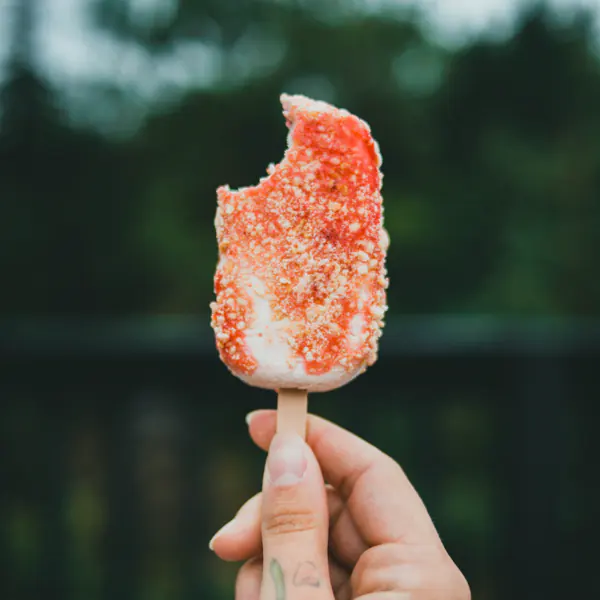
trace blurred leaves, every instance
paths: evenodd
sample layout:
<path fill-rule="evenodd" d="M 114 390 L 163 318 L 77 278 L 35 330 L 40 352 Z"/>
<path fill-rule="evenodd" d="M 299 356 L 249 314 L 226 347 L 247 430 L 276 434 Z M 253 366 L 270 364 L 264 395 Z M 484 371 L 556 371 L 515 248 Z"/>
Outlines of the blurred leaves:
<path fill-rule="evenodd" d="M 320 95 L 359 114 L 370 123 L 384 155 L 386 223 L 392 238 L 389 262 L 391 280 L 390 305 L 393 313 L 473 312 L 588 316 L 600 312 L 600 285 L 593 273 L 600 250 L 600 68 L 585 15 L 562 24 L 541 7 L 525 14 L 513 38 L 500 44 L 482 40 L 451 55 L 426 41 L 412 22 L 361 13 L 357 5 L 347 11 L 353 18 L 326 18 L 308 4 L 289 2 L 118 2 L 104 0 L 94 3 L 98 22 L 108 32 L 146 46 L 152 52 L 192 39 L 215 43 L 222 55 L 217 89 L 190 89 L 186 97 L 153 107 L 141 130 L 120 141 L 73 128 L 68 118 L 68 102 L 59 89 L 46 86 L 31 64 L 22 64 L 23 46 L 30 37 L 26 20 L 15 20 L 20 51 L 3 94 L 5 120 L 0 141 L 0 179 L 4 288 L 1 307 L 5 313 L 48 313 L 119 314 L 134 312 L 205 313 L 212 291 L 212 274 L 216 258 L 213 227 L 216 187 L 227 182 L 234 187 L 255 183 L 270 163 L 279 161 L 284 151 L 285 131 L 276 97 L 283 90 Z M 99 103 L 111 103 L 111 94 L 96 94 Z M 342 8 L 331 5 L 331 16 Z"/>
<path fill-rule="evenodd" d="M 3 94 L 5 120 L 0 145 L 0 179 L 4 288 L 1 305 L 4 312 L 119 314 L 134 312 L 194 313 L 207 310 L 216 255 L 212 222 L 216 187 L 227 182 L 235 187 L 254 183 L 284 152 L 285 132 L 276 97 L 284 90 L 320 95 L 354 111 L 370 123 L 384 155 L 386 225 L 393 239 L 389 260 L 391 313 L 468 312 L 567 315 L 599 314 L 600 284 L 593 274 L 600 247 L 600 74 L 598 57 L 592 51 L 588 20 L 558 23 L 542 8 L 526 14 L 514 37 L 503 44 L 480 41 L 451 55 L 425 41 L 411 22 L 365 15 L 351 19 L 321 19 L 296 3 L 245 2 L 240 5 L 220 2 L 156 4 L 157 24 L 164 28 L 161 39 L 148 39 L 135 22 L 154 5 L 105 1 L 95 3 L 102 27 L 152 48 L 192 37 L 217 43 L 223 53 L 221 82 L 242 84 L 188 92 L 181 100 L 155 106 L 141 130 L 119 142 L 69 126 L 67 96 L 43 83 L 32 64 L 14 63 Z M 271 65 L 266 71 L 254 68 L 270 54 Z M 280 45 L 258 51 L 261 39 Z M 95 94 L 107 106 L 114 94 Z"/>

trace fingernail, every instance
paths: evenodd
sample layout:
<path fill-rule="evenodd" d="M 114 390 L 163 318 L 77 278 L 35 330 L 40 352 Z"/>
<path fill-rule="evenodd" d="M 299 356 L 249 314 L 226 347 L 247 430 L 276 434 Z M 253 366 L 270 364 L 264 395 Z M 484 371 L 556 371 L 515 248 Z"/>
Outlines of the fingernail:
<path fill-rule="evenodd" d="M 305 451 L 305 444 L 298 435 L 283 434 L 278 434 L 274 438 L 271 444 L 267 461 L 267 470 L 268 478 L 271 484 L 277 486 L 287 486 L 294 485 L 300 482 L 306 472 L 307 462 Z"/>
<path fill-rule="evenodd" d="M 217 532 L 211 539 L 209 543 L 209 549 L 214 551 L 214 543 L 217 538 L 224 534 L 237 528 L 236 517 L 234 519 L 227 523 L 220 529 Z"/>
<path fill-rule="evenodd" d="M 247 425 L 250 426 L 252 420 L 256 415 L 259 411 L 255 410 L 256 411 L 252 411 L 246 415 L 245 420 Z"/>

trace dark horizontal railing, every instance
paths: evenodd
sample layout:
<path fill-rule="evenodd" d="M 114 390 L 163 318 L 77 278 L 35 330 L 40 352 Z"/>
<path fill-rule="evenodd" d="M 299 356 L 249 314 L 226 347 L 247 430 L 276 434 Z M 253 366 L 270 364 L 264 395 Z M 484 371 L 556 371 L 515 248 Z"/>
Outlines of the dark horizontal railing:
<path fill-rule="evenodd" d="M 381 343 L 381 353 L 389 355 L 451 355 L 472 352 L 491 354 L 516 354 L 531 353 L 547 355 L 584 351 L 600 348 L 600 319 L 514 319 L 490 317 L 417 317 L 391 318 L 386 326 Z M 0 350 L 18 356 L 48 352 L 55 356 L 62 353 L 118 354 L 122 353 L 159 354 L 206 354 L 215 352 L 212 333 L 208 316 L 203 318 L 189 317 L 158 317 L 123 319 L 55 319 L 44 318 L 0 320 Z"/>
<path fill-rule="evenodd" d="M 15 600 L 46 598 L 81 600 L 233 598 L 233 571 L 217 577 L 217 562 L 204 547 L 206 538 L 260 482 L 261 456 L 248 454 L 248 443 L 239 425 L 246 411 L 274 402 L 272 394 L 242 385 L 219 363 L 207 318 L 154 317 L 141 319 L 11 319 L 0 322 L 0 441 L 3 447 L 0 464 L 0 564 L 9 565 L 8 574 L 0 578 L 0 597 Z M 594 571 L 595 539 L 590 533 L 599 523 L 600 494 L 596 476 L 600 442 L 592 416 L 600 399 L 600 320 L 502 319 L 487 317 L 391 317 L 383 335 L 379 363 L 347 387 L 311 400 L 311 407 L 373 441 L 401 462 L 424 497 L 448 548 L 472 581 L 475 599 L 548 600 L 577 596 L 581 573 Z M 173 572 L 162 596 L 153 563 L 159 556 Z M 146 471 L 158 451 L 178 476 L 160 471 L 155 481 Z M 147 498 L 163 498 L 164 488 L 179 490 L 177 509 L 151 503 Z M 93 442 L 105 449 L 92 460 L 80 449 Z M 93 530 L 93 508 L 106 516 Z M 199 472 L 211 485 L 194 487 Z M 76 490 L 97 490 L 86 497 Z"/>

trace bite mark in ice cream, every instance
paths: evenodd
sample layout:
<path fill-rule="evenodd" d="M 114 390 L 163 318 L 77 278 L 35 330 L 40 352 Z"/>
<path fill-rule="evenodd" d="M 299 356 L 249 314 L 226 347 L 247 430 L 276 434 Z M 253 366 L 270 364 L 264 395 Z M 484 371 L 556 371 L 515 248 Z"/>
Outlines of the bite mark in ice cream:
<path fill-rule="evenodd" d="M 381 156 L 367 124 L 345 110 L 300 96 L 282 96 L 282 103 L 290 131 L 287 150 L 281 163 L 268 169 L 268 175 L 255 186 L 232 191 L 228 186 L 219 187 L 216 226 L 220 258 L 215 277 L 216 302 L 211 304 L 213 325 L 220 357 L 234 374 L 252 385 L 274 389 L 285 387 L 324 391 L 344 385 L 375 362 L 385 309 L 387 280 L 385 266 L 388 237 L 383 228 Z"/>

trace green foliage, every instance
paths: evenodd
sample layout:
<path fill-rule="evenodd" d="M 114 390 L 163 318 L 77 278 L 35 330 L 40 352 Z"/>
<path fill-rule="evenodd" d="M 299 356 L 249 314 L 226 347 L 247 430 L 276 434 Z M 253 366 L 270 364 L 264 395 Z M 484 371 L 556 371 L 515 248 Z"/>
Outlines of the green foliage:
<path fill-rule="evenodd" d="M 0 143 L 0 228 L 3 247 L 0 260 L 4 286 L 0 307 L 6 314 L 27 313 L 56 314 L 205 313 L 212 294 L 212 275 L 216 258 L 213 225 L 216 187 L 228 182 L 232 187 L 253 184 L 283 154 L 286 134 L 277 99 L 283 90 L 317 95 L 353 110 L 370 123 L 384 155 L 386 225 L 392 238 L 389 260 L 391 313 L 481 312 L 544 315 L 599 315 L 600 287 L 596 274 L 600 245 L 600 68 L 592 46 L 588 19 L 559 24 L 542 8 L 526 14 L 512 39 L 498 44 L 482 40 L 451 55 L 429 43 L 412 22 L 346 11 L 338 3 L 321 13 L 310 3 L 265 2 L 190 2 L 182 1 L 144 21 L 124 3 L 105 0 L 96 4 L 99 25 L 107 31 L 143 45 L 153 56 L 197 35 L 216 45 L 222 59 L 222 75 L 215 89 L 191 89 L 180 100 L 156 107 L 137 134 L 120 141 L 73 128 L 63 110 L 62 90 L 46 87 L 30 63 L 15 60 L 3 95 L 4 125 Z M 261 39 L 278 40 L 282 54 L 268 71 L 250 71 L 237 83 L 233 73 L 241 74 L 236 46 L 251 30 L 250 45 Z M 103 94 L 97 102 L 110 102 L 110 94 Z"/>

